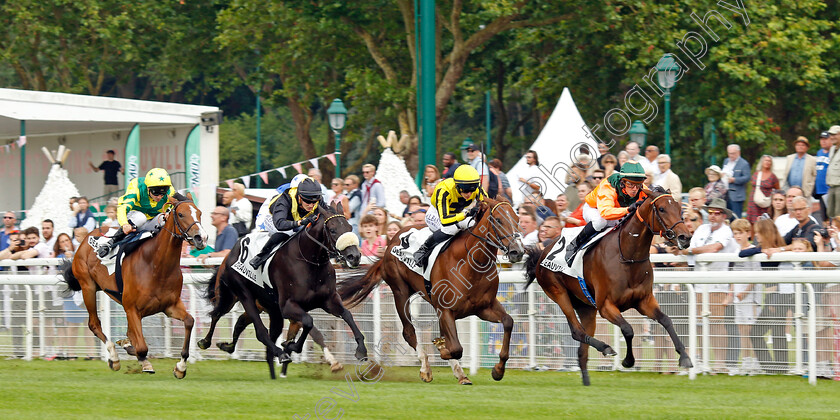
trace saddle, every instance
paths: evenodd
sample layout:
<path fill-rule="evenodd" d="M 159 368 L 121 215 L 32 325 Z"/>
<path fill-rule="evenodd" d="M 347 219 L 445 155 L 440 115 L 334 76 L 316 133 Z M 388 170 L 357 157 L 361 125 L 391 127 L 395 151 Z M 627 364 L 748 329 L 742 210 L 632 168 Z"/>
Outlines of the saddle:
<path fill-rule="evenodd" d="M 121 240 L 115 243 L 111 251 L 104 258 L 99 258 L 102 265 L 105 266 L 109 274 L 114 274 L 117 286 L 115 291 L 104 289 L 105 292 L 110 294 L 116 298 L 118 302 L 122 302 L 122 298 L 123 286 L 122 263 L 125 257 L 139 248 L 142 243 L 158 234 L 162 228 L 162 224 L 154 223 L 150 221 L 134 232 L 131 233 Z M 88 244 L 95 250 L 99 241 L 106 237 L 102 235 L 97 237 L 88 237 Z"/>

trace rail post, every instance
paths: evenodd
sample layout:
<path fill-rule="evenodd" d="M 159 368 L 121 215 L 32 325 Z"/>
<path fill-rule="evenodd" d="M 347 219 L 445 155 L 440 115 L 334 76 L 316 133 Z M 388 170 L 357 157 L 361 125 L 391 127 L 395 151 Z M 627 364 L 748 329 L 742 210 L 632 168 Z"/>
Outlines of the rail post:
<path fill-rule="evenodd" d="M 45 292 L 43 285 L 38 285 L 36 288 L 38 295 L 38 309 L 37 307 L 39 324 L 38 330 L 39 336 L 39 353 L 41 357 L 46 357 L 46 340 L 47 336 L 46 325 L 46 318 L 45 313 L 46 309 L 44 292 Z"/>
<path fill-rule="evenodd" d="M 804 373 L 802 365 L 803 361 L 803 351 L 802 344 L 803 330 L 802 319 L 804 316 L 802 296 L 802 285 L 798 283 L 794 284 L 795 289 L 794 298 L 794 312 L 793 316 L 794 324 L 794 331 L 795 335 L 794 339 L 795 349 L 795 358 L 794 373 L 800 375 Z M 793 262 L 794 270 L 798 271 L 802 271 L 801 263 L 797 262 Z"/>
<path fill-rule="evenodd" d="M 25 319 L 24 342 L 25 347 L 24 360 L 28 361 L 32 360 L 33 348 L 33 302 L 32 287 L 29 285 L 23 285 L 26 298 L 25 311 Z"/>
<path fill-rule="evenodd" d="M 689 369 L 689 379 L 692 380 L 696 379 L 697 372 L 701 369 L 697 359 L 697 312 L 696 291 L 693 284 L 686 284 L 688 293 L 688 316 L 689 340 L 688 351 L 690 356 L 693 360 L 693 367 Z"/>
<path fill-rule="evenodd" d="M 816 330 L 816 312 L 817 312 L 815 296 L 815 292 L 812 284 L 809 283 L 805 284 L 808 297 L 808 301 L 810 306 L 808 316 L 808 335 L 809 339 L 808 354 L 808 381 L 810 385 L 817 385 L 817 374 L 816 370 L 817 362 L 817 339 Z"/>
<path fill-rule="evenodd" d="M 474 375 L 478 372 L 480 364 L 479 363 L 479 340 L 478 316 L 471 316 L 469 321 L 470 329 L 470 346 L 469 350 L 470 356 L 470 361 L 469 365 L 470 375 Z"/>
<path fill-rule="evenodd" d="M 196 337 L 198 333 L 198 327 L 199 323 L 196 318 L 197 304 L 197 294 L 193 284 L 188 284 L 187 286 L 189 294 L 189 314 L 195 319 L 193 329 L 190 335 L 189 350 L 190 355 L 188 359 L 191 363 L 201 359 L 201 354 L 198 350 Z M 186 334 L 186 328 L 184 330 Z"/>
<path fill-rule="evenodd" d="M 711 358 L 710 319 L 711 312 L 710 309 L 710 304 L 709 285 L 705 284 L 702 287 L 702 305 L 701 309 L 702 323 L 702 368 L 704 373 L 711 371 L 710 356 Z M 708 271 L 708 262 L 699 262 L 700 271 Z"/>
<path fill-rule="evenodd" d="M 535 301 L 536 299 L 534 287 L 529 287 L 527 291 L 528 295 L 528 341 L 529 367 L 537 367 L 536 352 L 536 346 L 537 342 L 536 337 L 536 306 Z"/>
<path fill-rule="evenodd" d="M 381 322 L 381 284 L 373 288 L 372 299 L 373 306 L 372 310 L 373 322 L 373 336 L 375 345 L 380 344 L 382 339 Z M 374 357 L 377 362 L 381 362 L 380 352 L 374 352 Z"/>
<path fill-rule="evenodd" d="M 112 326 L 111 309 L 110 298 L 105 293 L 100 291 L 101 292 L 96 292 L 98 305 L 99 307 L 98 312 L 102 314 L 101 319 L 101 326 L 107 340 L 114 341 Z M 105 343 L 100 342 L 100 354 L 101 360 L 106 361 L 109 357 L 107 347 Z"/>

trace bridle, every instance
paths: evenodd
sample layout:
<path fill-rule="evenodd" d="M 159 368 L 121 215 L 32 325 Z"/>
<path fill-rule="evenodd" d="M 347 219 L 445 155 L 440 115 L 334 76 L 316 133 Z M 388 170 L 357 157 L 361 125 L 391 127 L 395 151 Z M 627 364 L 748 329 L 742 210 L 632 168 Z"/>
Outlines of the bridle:
<path fill-rule="evenodd" d="M 186 234 L 193 226 L 198 224 L 200 222 L 198 220 L 194 220 L 187 228 L 183 228 L 179 222 L 177 214 L 177 209 L 181 204 L 192 203 L 194 202 L 190 201 L 177 201 L 173 206 L 167 213 L 174 213 L 173 222 L 175 226 L 178 233 L 173 232 L 166 228 L 165 222 L 161 229 L 169 233 L 174 237 L 181 240 L 185 240 L 190 243 L 194 246 L 196 246 L 194 239 Z"/>
<path fill-rule="evenodd" d="M 679 224 L 685 222 L 681 219 L 663 231 L 654 229 L 652 225 L 645 220 L 641 215 L 639 209 L 636 209 L 636 217 L 645 225 L 647 229 L 653 233 L 657 233 L 668 240 L 669 243 L 673 244 L 676 234 L 673 229 Z M 656 201 L 663 197 L 670 196 L 669 194 L 661 194 L 650 201 L 653 213 L 661 228 L 666 226 L 666 225 L 660 211 L 656 208 Z M 619 258 L 620 262 L 630 264 L 645 262 L 649 260 L 649 255 L 648 258 L 638 260 L 634 259 L 628 259 L 624 256 L 621 244 L 621 235 L 619 232 L 618 240 Z"/>
<path fill-rule="evenodd" d="M 509 247 L 504 245 L 503 240 L 510 238 L 516 239 L 522 235 L 515 228 L 510 235 L 501 236 L 496 222 L 492 219 L 488 222 L 491 225 L 496 241 L 494 241 L 488 237 L 479 236 L 472 231 L 479 224 L 477 223 L 465 231 L 477 238 L 486 245 L 498 249 L 506 254 L 510 251 Z M 489 210 L 489 215 L 495 217 L 494 212 L 498 207 L 504 204 L 510 206 L 512 211 L 512 205 L 506 201 L 500 201 Z M 509 244 L 512 241 L 508 241 Z"/>
<path fill-rule="evenodd" d="M 336 239 L 332 237 L 327 226 L 327 224 L 331 219 L 339 217 L 346 219 L 345 214 L 334 214 L 327 217 L 322 223 L 324 232 L 328 239 L 329 247 L 310 234 L 308 226 L 305 228 L 303 233 L 311 240 L 327 253 L 327 260 L 334 258 L 339 261 L 346 261 L 345 257 L 339 252 L 335 246 Z M 298 247 L 301 259 L 312 265 L 321 265 L 321 263 L 308 260 L 304 254 L 302 249 L 299 245 Z M 316 223 L 321 217 L 320 212 L 316 217 Z M 301 235 L 297 235 L 299 242 Z"/>

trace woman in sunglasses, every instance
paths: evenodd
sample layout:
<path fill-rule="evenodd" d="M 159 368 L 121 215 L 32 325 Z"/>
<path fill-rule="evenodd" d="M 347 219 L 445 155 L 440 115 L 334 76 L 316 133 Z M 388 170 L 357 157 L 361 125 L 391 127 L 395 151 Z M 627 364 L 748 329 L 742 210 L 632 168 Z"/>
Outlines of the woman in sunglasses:
<path fill-rule="evenodd" d="M 260 208 L 257 218 L 257 226 L 260 230 L 273 233 L 260 252 L 248 263 L 256 270 L 265 263 L 274 248 L 300 230 L 306 225 L 315 221 L 315 212 L 319 205 L 325 205 L 322 201 L 322 192 L 319 183 L 310 177 L 303 175 L 298 175 L 290 182 L 289 187 L 269 200 Z"/>
<path fill-rule="evenodd" d="M 96 253 L 103 259 L 111 250 L 116 242 L 120 241 L 130 233 L 140 228 L 149 221 L 165 213 L 171 206 L 168 202 L 170 196 L 176 193 L 172 186 L 170 177 L 166 170 L 161 168 L 153 168 L 147 172 L 145 176 L 131 180 L 126 188 L 126 192 L 119 200 L 117 208 L 117 221 L 119 226 L 113 226 L 105 236 L 105 240 L 100 242 Z"/>
<path fill-rule="evenodd" d="M 442 242 L 461 231 L 469 227 L 475 215 L 474 211 L 478 206 L 474 206 L 469 211 L 463 212 L 465 208 L 476 202 L 484 200 L 486 194 L 480 187 L 480 178 L 476 169 L 468 165 L 462 165 L 457 168 L 452 178 L 448 178 L 440 182 L 435 189 L 431 199 L 431 207 L 426 211 L 425 219 L 427 226 L 434 232 L 414 255 L 415 262 L 424 268 L 427 264 L 430 252 L 434 249 L 435 245 Z"/>

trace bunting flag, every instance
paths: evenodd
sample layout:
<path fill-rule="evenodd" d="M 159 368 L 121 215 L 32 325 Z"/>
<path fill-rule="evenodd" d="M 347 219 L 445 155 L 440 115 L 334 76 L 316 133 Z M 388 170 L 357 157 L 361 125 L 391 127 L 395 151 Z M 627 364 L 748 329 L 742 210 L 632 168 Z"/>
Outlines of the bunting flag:
<path fill-rule="evenodd" d="M 336 164 L 336 153 L 334 153 L 326 155 L 327 159 L 334 165 Z"/>
<path fill-rule="evenodd" d="M 245 188 L 249 188 L 250 183 L 250 179 L 251 175 L 245 175 L 247 176 L 242 176 L 241 178 L 245 187 Z"/>
<path fill-rule="evenodd" d="M 232 190 L 234 185 L 234 181 L 230 179 L 225 181 L 231 190 Z"/>
<path fill-rule="evenodd" d="M 284 179 L 288 178 L 286 170 L 287 168 L 292 167 L 300 174 L 303 170 L 303 163 L 310 163 L 315 169 L 320 169 L 318 160 L 322 158 L 326 158 L 335 165 L 336 163 L 336 155 L 341 153 L 330 153 L 332 154 L 323 155 L 318 157 L 272 169 L 281 174 Z M 262 172 L 254 173 L 236 178 L 241 178 L 248 187 L 250 177 L 255 176 L 259 176 L 268 185 L 268 173 L 272 170 L 267 170 Z M 225 182 L 230 186 L 233 182 L 233 180 L 226 180 Z M 15 149 L 15 143 L 11 143 L 11 148 Z"/>
<path fill-rule="evenodd" d="M 283 167 L 275 169 L 281 174 L 284 179 L 287 178 L 286 174 L 285 167 Z"/>
<path fill-rule="evenodd" d="M 293 163 L 292 165 L 294 168 L 299 174 L 302 173 L 302 168 L 301 163 Z"/>
<path fill-rule="evenodd" d="M 259 174 L 260 178 L 262 179 L 263 183 L 268 184 L 268 171 L 264 171 L 260 173 Z"/>
<path fill-rule="evenodd" d="M 100 212 L 100 207 L 99 203 L 93 202 L 89 204 L 91 205 L 95 208 L 97 212 Z"/>
<path fill-rule="evenodd" d="M 314 159 L 310 159 L 309 162 L 315 169 L 319 169 L 318 159 L 316 158 L 312 158 Z"/>
<path fill-rule="evenodd" d="M 18 147 L 22 147 L 27 143 L 27 139 L 25 135 L 21 135 L 17 141 L 17 143 Z"/>

